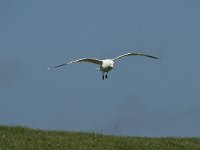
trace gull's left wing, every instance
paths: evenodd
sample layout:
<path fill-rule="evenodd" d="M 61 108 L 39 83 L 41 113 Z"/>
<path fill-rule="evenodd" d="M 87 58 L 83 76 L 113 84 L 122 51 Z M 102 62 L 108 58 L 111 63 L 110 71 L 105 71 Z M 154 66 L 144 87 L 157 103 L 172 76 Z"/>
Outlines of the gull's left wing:
<path fill-rule="evenodd" d="M 129 53 L 121 55 L 113 59 L 113 61 L 115 61 L 124 57 L 129 56 L 138 56 L 136 55 L 148 57 L 156 59 L 157 59 L 159 58 L 154 56 L 141 53 L 137 53 L 133 52 L 134 53 Z"/>

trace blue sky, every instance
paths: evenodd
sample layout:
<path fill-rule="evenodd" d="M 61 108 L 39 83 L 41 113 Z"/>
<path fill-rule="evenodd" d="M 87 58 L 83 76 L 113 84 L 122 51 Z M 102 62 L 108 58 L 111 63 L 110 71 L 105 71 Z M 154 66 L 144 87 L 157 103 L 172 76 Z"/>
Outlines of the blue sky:
<path fill-rule="evenodd" d="M 200 12 L 200 2 L 196 0 L 157 1 L 139 0 L 62 0 L 28 0 L 11 1 L 1 0 L 0 5 L 0 97 L 0 125 L 19 125 L 34 128 L 53 130 L 92 131 L 107 134 L 112 134 L 136 136 L 200 136 L 200 91 L 199 69 L 200 43 L 200 22 L 199 18 Z M 134 51 L 159 56 L 159 61 L 142 57 L 128 57 L 117 62 L 108 79 L 103 81 L 99 71 L 94 69 L 97 65 L 84 63 L 74 64 L 53 70 L 46 70 L 47 67 L 85 57 L 89 57 L 101 59 L 112 58 L 125 53 Z"/>

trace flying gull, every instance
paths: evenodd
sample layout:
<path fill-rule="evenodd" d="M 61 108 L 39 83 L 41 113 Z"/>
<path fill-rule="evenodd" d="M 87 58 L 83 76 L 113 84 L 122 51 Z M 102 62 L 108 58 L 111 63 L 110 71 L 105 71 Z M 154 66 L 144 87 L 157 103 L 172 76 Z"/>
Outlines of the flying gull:
<path fill-rule="evenodd" d="M 158 57 L 153 56 L 141 53 L 137 53 L 133 52 L 131 53 L 127 53 L 119 56 L 113 59 L 107 59 L 101 60 L 93 58 L 83 58 L 76 60 L 66 63 L 64 63 L 54 67 L 53 68 L 56 68 L 70 64 L 75 63 L 82 62 L 86 62 L 93 63 L 99 65 L 99 68 L 96 69 L 99 69 L 102 73 L 102 78 L 103 80 L 108 78 L 108 72 L 112 70 L 114 67 L 114 65 L 117 60 L 127 56 L 143 56 L 155 59 L 158 59 Z M 52 69 L 52 68 L 48 68 L 48 69 Z"/>

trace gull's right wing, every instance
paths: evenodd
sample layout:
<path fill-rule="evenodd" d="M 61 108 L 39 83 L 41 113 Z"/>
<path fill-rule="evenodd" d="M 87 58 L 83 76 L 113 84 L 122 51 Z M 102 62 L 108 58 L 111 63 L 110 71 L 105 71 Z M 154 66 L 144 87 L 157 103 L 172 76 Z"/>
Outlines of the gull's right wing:
<path fill-rule="evenodd" d="M 68 63 L 64 63 L 56 66 L 54 67 L 46 68 L 49 69 L 56 68 L 70 64 L 80 62 L 88 62 L 101 65 L 103 63 L 102 60 L 95 59 L 91 58 L 81 58 L 83 59 L 79 59 Z"/>
<path fill-rule="evenodd" d="M 103 62 L 104 61 L 92 58 L 81 58 L 83 59 L 79 59 L 68 63 L 69 64 L 80 62 L 87 62 L 101 65 Z"/>

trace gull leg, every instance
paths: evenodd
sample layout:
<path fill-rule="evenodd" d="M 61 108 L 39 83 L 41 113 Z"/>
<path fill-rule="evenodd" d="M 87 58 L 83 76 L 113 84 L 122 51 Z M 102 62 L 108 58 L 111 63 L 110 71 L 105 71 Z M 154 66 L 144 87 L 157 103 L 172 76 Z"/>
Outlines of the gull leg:
<path fill-rule="evenodd" d="M 102 72 L 102 78 L 104 81 L 104 72 Z"/>
<path fill-rule="evenodd" d="M 106 73 L 105 77 L 107 80 L 108 77 L 108 73 Z"/>

